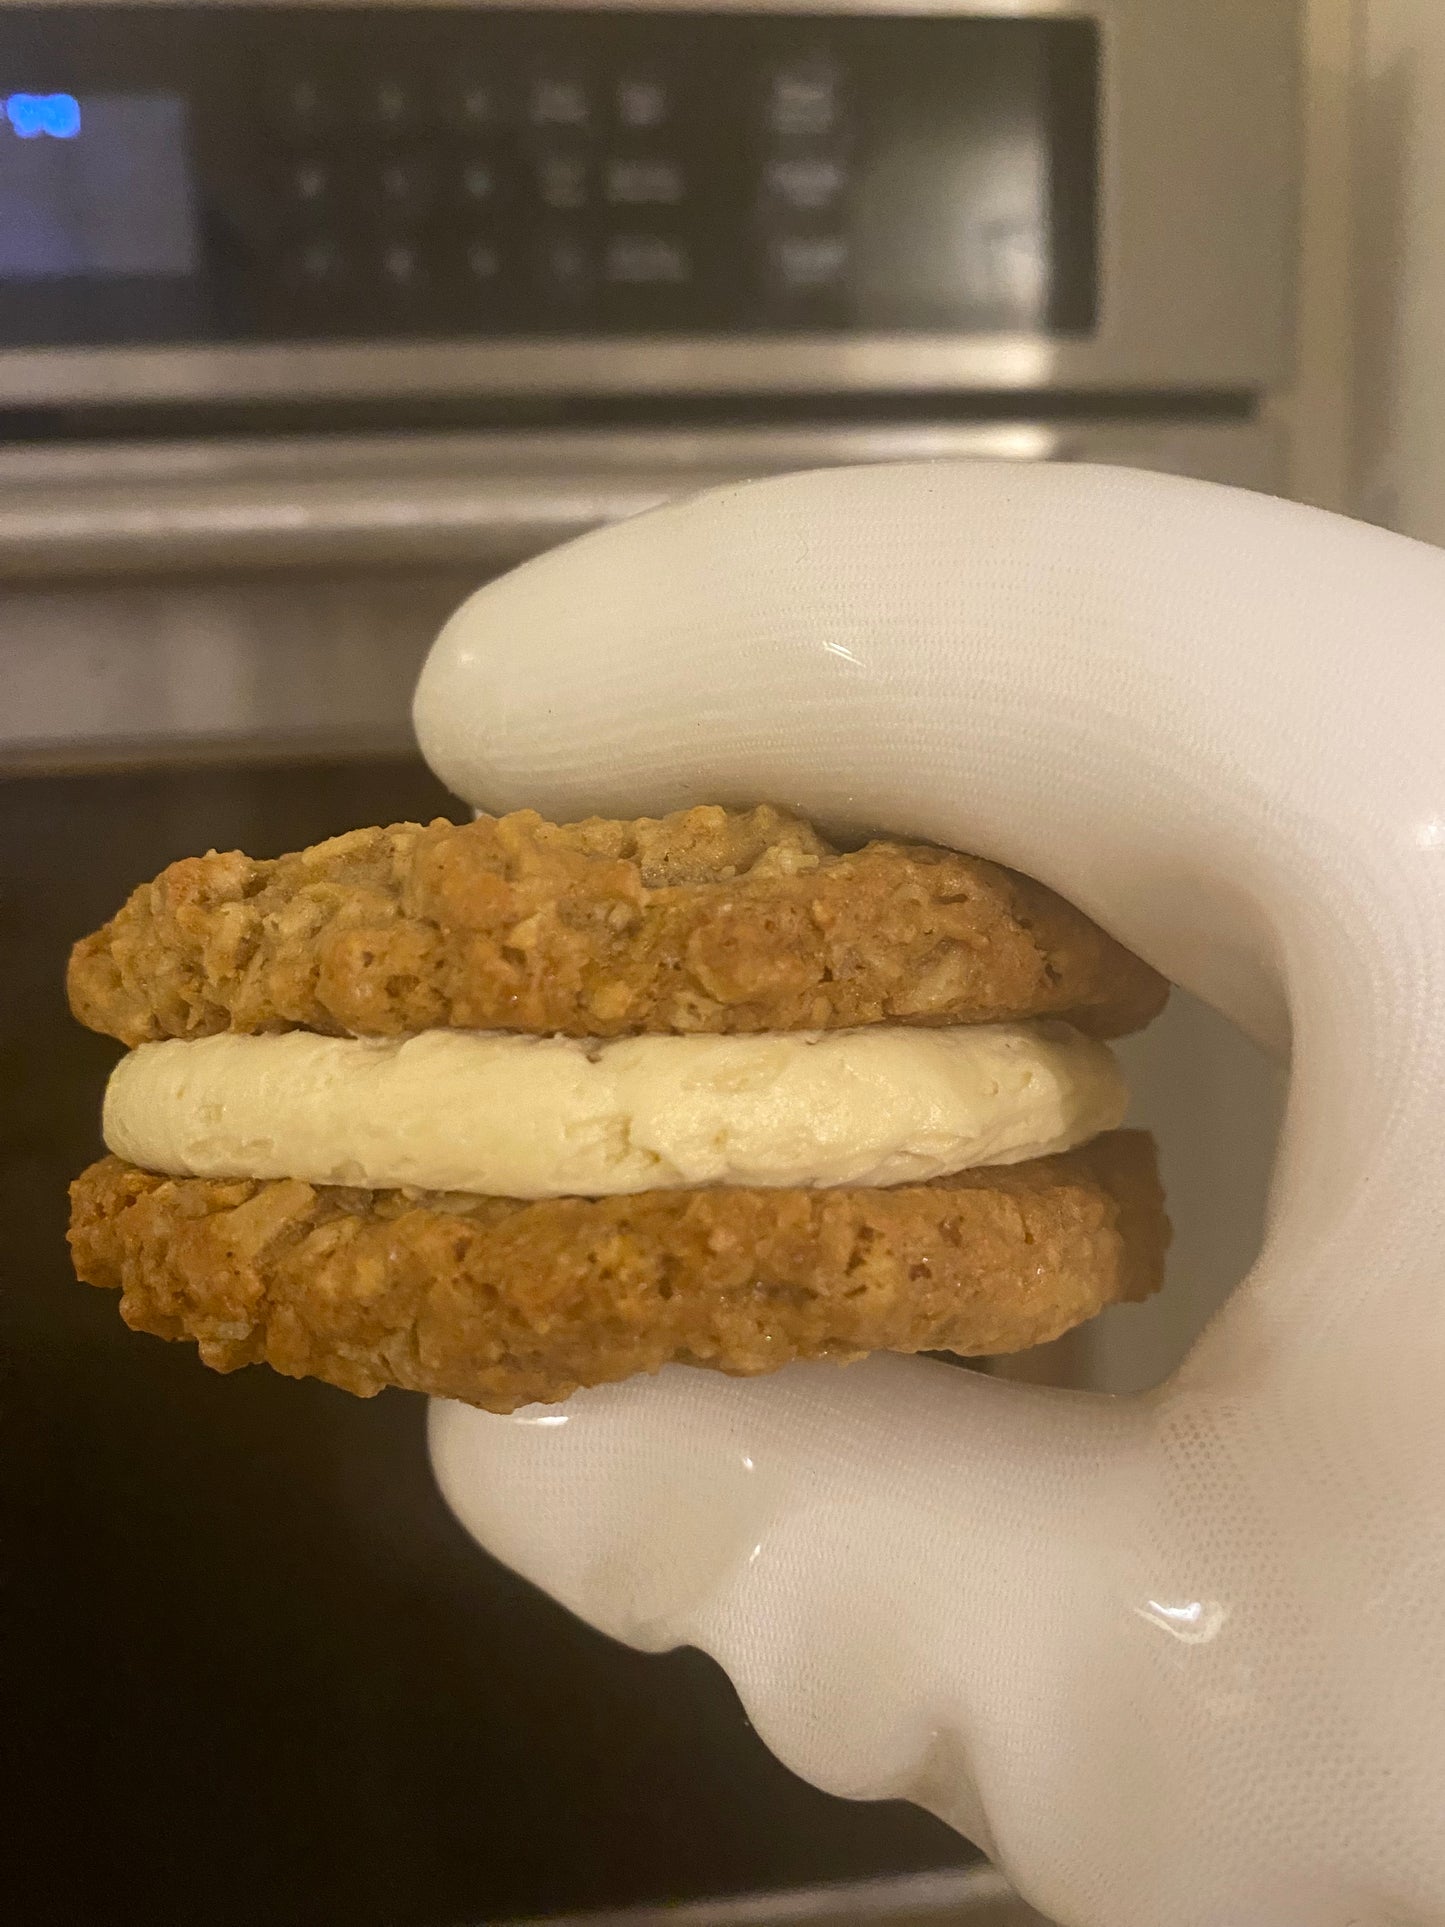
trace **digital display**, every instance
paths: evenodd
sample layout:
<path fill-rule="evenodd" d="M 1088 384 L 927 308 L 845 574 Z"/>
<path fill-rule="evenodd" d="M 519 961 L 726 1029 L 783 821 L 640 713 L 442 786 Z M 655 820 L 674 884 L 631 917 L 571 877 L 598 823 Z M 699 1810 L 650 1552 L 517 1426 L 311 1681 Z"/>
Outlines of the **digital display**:
<path fill-rule="evenodd" d="M 81 94 L 17 90 L 0 95 L 0 281 L 34 281 L 100 277 L 187 277 L 197 270 L 197 234 L 188 156 L 185 101 L 171 94 Z"/>

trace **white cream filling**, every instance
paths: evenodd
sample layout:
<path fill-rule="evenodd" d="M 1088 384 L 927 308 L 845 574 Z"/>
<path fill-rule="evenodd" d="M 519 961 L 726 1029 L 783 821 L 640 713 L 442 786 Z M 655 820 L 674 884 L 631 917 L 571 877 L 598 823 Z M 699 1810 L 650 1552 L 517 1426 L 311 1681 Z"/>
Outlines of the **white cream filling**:
<path fill-rule="evenodd" d="M 927 1030 L 884 1027 L 828 1033 L 628 1038 L 608 1043 L 438 1030 L 401 1040 L 332 1039 L 304 1032 L 144 1044 L 120 1061 L 107 1087 L 102 1128 L 111 1151 L 143 1167 L 170 1175 L 300 1179 L 319 1184 L 458 1191 L 523 1198 L 608 1195 L 668 1187 L 891 1185 L 1065 1150 L 1121 1123 L 1128 1101 L 1122 1077 L 1109 1050 L 1056 1023 Z"/>

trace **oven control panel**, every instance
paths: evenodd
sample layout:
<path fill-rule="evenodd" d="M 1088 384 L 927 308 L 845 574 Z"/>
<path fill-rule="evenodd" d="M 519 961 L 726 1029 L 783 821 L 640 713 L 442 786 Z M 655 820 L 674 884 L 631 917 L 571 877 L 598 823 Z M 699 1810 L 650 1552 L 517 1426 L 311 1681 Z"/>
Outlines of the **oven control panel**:
<path fill-rule="evenodd" d="M 0 11 L 0 346 L 176 341 L 867 331 L 1088 333 L 1095 309 L 1097 32 L 1086 19 L 398 8 L 63 6 Z"/>

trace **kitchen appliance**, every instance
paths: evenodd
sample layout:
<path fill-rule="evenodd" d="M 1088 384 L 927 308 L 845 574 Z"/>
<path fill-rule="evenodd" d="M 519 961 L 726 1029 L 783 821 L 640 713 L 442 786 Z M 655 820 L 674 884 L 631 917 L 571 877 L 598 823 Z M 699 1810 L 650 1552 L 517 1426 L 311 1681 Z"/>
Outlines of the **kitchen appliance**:
<path fill-rule="evenodd" d="M 954 0 L 942 5 L 529 7 L 284 4 L 16 5 L 0 0 L 0 575 L 5 582 L 4 669 L 18 696 L 0 725 L 0 750 L 12 763 L 265 740 L 299 747 L 403 740 L 405 690 L 445 597 L 541 546 L 691 488 L 809 464 L 937 455 L 1125 461 L 1276 490 L 1286 485 L 1297 116 L 1297 0 L 1203 9 L 1185 0 Z M 285 589 L 198 590 L 201 573 L 284 568 L 307 573 Z M 346 696 L 335 716 L 337 637 L 345 636 Z M 377 571 L 406 571 L 405 592 L 376 595 Z"/>
<path fill-rule="evenodd" d="M 8 1592 L 34 1817 L 24 1919 L 352 1921 L 398 1927 L 770 1890 L 766 1898 L 685 1918 L 1011 1918 L 952 1835 L 909 1809 L 852 1810 L 802 1787 L 764 1754 L 723 1681 L 694 1654 L 649 1661 L 607 1647 L 475 1553 L 431 1488 L 414 1401 L 360 1402 L 256 1373 L 220 1382 L 183 1352 L 126 1334 L 109 1303 L 67 1281 L 63 1181 L 90 1155 L 107 1047 L 68 1024 L 57 989 L 64 947 L 163 863 L 208 844 L 272 851 L 448 804 L 409 751 L 408 698 L 422 655 L 448 611 L 479 581 L 559 540 L 698 488 L 809 465 L 943 457 L 1119 461 L 1278 491 L 1289 479 L 1299 0 L 1204 8 L 1188 0 L 851 0 L 844 6 L 635 6 L 0 2 L 0 766 L 0 859 L 17 942 L 0 958 L 11 1103 L 0 1170 L 13 1279 L 0 1301 L 28 1370 L 9 1408 L 37 1477 L 14 1533 L 42 1580 Z M 1126 1389 L 1161 1372 L 1257 1241 L 1273 1114 L 1269 1073 L 1211 1013 L 1183 1002 L 1138 1048 L 1131 1074 L 1174 1153 L 1182 1268 L 1168 1303 L 1023 1369 Z M 786 1901 L 774 1889 L 908 1872 L 925 1882 Z"/>

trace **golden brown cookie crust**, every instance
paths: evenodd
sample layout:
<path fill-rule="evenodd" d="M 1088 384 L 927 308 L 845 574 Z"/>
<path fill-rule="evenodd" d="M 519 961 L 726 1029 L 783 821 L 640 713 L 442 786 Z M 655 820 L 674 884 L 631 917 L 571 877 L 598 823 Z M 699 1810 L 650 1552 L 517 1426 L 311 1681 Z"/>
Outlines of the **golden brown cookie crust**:
<path fill-rule="evenodd" d="M 649 1032 L 760 1032 L 893 1023 L 946 1024 L 1063 1016 L 1094 1036 L 1117 1036 L 1147 1023 L 1168 996 L 1165 980 L 1048 889 L 992 863 L 932 848 L 883 842 L 840 855 L 805 824 L 767 807 L 742 813 L 702 807 L 661 819 L 552 826 L 530 811 L 458 825 L 442 820 L 359 830 L 294 854 L 263 862 L 232 852 L 182 860 L 136 891 L 110 924 L 74 947 L 67 984 L 75 1016 L 131 1046 L 152 1039 L 307 1028 L 323 1033 L 392 1036 L 444 1026 L 602 1037 Z"/>
<path fill-rule="evenodd" d="M 1150 1138 L 1119 1131 L 1065 1155 L 891 1189 L 661 1191 L 599 1200 L 514 1200 L 315 1188 L 295 1180 L 234 1182 L 156 1177 L 112 1157 L 91 1166 L 72 1186 L 71 1250 L 82 1281 L 122 1290 L 121 1313 L 130 1326 L 168 1338 L 195 1338 L 205 1363 L 223 1372 L 261 1361 L 292 1377 L 316 1377 L 365 1396 L 391 1384 L 502 1411 L 681 1361 L 743 1375 L 767 1372 L 799 1357 L 850 1359 L 875 1349 L 997 1355 L 1048 1341 L 1115 1301 L 1144 1298 L 1159 1286 L 1168 1231 Z"/>

